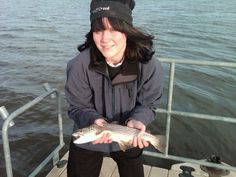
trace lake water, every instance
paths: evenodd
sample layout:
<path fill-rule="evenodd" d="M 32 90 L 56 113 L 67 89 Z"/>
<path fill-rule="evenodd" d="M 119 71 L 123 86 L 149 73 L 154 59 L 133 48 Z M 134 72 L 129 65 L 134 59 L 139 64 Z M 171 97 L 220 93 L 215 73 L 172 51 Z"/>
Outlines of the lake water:
<path fill-rule="evenodd" d="M 44 92 L 42 85 L 47 82 L 53 87 L 59 89 L 62 93 L 64 132 L 65 140 L 68 145 L 72 131 L 72 123 L 66 115 L 67 104 L 64 97 L 65 70 L 67 61 L 77 54 L 77 46 L 85 40 L 84 36 L 89 30 L 89 0 L 72 1 L 60 0 L 61 1 L 45 0 L 32 1 L 28 0 L 0 0 L 0 106 L 5 106 L 10 113 Z M 155 42 L 156 56 L 168 58 L 232 62 L 236 62 L 236 0 L 225 1 L 215 0 L 158 0 L 139 0 L 133 13 L 135 25 L 153 34 L 156 38 Z M 173 109 L 176 110 L 232 117 L 236 116 L 236 69 L 196 66 L 176 66 L 176 79 L 174 85 Z M 10 144 L 14 176 L 26 176 L 57 146 L 58 132 L 55 100 L 47 99 L 32 109 L 18 117 L 15 121 L 15 126 L 9 129 Z M 212 154 L 220 155 L 225 163 L 236 165 L 234 154 L 236 150 L 236 126 L 233 124 L 191 119 L 181 119 L 175 116 L 172 122 L 170 141 L 170 154 L 199 159 L 203 159 Z M 158 115 L 158 119 L 149 128 L 155 133 L 164 133 L 165 120 L 162 115 Z M 0 143 L 0 176 L 5 176 L 2 142 L 2 137 Z M 168 85 L 166 80 L 165 85 L 165 93 L 161 107 L 166 108 L 167 89 Z M 159 164 L 158 159 L 147 159 L 147 163 Z M 168 66 L 164 65 L 166 79 L 168 74 Z M 0 120 L 1 127 L 4 121 Z M 64 151 L 68 148 L 66 144 Z"/>

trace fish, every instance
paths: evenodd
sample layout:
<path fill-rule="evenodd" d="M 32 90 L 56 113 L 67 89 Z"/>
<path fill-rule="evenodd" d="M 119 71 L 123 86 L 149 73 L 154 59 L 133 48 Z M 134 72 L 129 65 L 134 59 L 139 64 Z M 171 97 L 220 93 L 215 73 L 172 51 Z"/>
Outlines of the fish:
<path fill-rule="evenodd" d="M 117 124 L 109 123 L 107 123 L 102 126 L 99 126 L 95 124 L 93 124 L 87 127 L 76 130 L 72 135 L 73 139 L 73 143 L 77 144 L 81 144 L 91 142 L 96 140 L 100 138 L 106 133 L 110 133 L 112 141 L 117 142 L 119 146 L 122 151 L 125 151 L 129 145 L 128 142 L 133 139 L 134 136 L 139 136 L 139 134 L 141 138 L 141 139 L 145 140 L 151 144 L 154 148 L 163 153 L 165 152 L 165 136 L 163 135 L 154 135 L 150 133 L 146 132 L 144 132 L 144 133 L 140 135 L 140 131 L 140 130 Z"/>

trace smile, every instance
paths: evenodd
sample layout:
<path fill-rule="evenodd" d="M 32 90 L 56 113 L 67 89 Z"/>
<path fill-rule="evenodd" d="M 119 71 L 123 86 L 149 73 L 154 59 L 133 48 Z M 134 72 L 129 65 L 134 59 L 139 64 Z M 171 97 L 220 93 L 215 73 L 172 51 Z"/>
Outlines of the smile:
<path fill-rule="evenodd" d="M 110 45 L 112 46 L 102 46 L 102 49 L 109 49 L 113 47 L 115 45 Z"/>

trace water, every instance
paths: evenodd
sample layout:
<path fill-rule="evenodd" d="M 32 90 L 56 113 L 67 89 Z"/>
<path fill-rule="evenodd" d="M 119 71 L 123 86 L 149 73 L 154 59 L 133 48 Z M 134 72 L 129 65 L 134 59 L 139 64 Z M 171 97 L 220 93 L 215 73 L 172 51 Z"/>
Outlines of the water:
<path fill-rule="evenodd" d="M 42 93 L 43 93 L 42 83 L 48 82 L 53 87 L 58 88 L 63 94 L 64 88 L 66 62 L 77 54 L 76 46 L 84 41 L 84 36 L 89 29 L 89 1 L 66 1 L 40 0 L 36 1 L 24 0 L 12 0 L 8 1 L 0 0 L 0 106 L 4 105 L 10 113 Z M 162 0 L 158 1 L 152 0 L 138 0 L 134 13 L 134 24 L 146 30 L 156 36 L 155 47 L 157 57 L 183 58 L 196 60 L 225 61 L 236 62 L 236 2 L 232 0 L 225 1 L 215 0 L 201 0 L 195 1 L 191 0 Z M 235 117 L 236 113 L 236 84 L 235 69 L 195 66 L 177 66 L 174 92 L 173 110 L 177 110 Z M 11 152 L 14 171 L 14 176 L 26 176 L 57 146 L 58 130 L 56 117 L 55 100 L 47 99 L 15 120 L 16 125 L 9 130 Z M 201 159 L 213 154 L 220 155 L 225 162 L 232 165 L 236 165 L 236 161 L 233 155 L 236 150 L 235 125 L 223 123 L 174 117 L 172 121 L 170 150 L 171 154 Z M 68 144 L 72 130 L 72 123 L 66 116 L 67 103 L 63 98 L 63 115 L 65 140 Z M 164 133 L 165 118 L 159 114 L 159 119 L 150 126 L 154 133 Z M 0 176 L 5 176 L 3 153 L 1 144 L 0 149 Z M 166 107 L 166 95 L 168 85 L 165 81 L 165 95 L 161 107 Z M 147 159 L 147 163 L 158 164 L 157 159 Z M 168 66 L 164 65 L 165 71 L 167 80 Z M 1 127 L 3 122 L 1 119 L 0 123 Z"/>

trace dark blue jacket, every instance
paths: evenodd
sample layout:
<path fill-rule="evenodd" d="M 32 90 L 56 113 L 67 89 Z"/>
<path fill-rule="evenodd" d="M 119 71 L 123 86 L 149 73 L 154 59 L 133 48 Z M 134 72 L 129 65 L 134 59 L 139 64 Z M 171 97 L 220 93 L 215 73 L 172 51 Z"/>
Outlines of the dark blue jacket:
<path fill-rule="evenodd" d="M 147 125 L 155 119 L 155 114 L 154 110 L 159 106 L 162 93 L 162 82 L 163 78 L 162 68 L 160 62 L 153 57 L 149 62 L 144 64 L 142 63 L 125 59 L 122 64 L 121 71 L 113 80 L 110 80 L 105 61 L 96 66 L 90 66 L 90 55 L 89 50 L 85 50 L 73 59 L 68 62 L 67 69 L 67 79 L 65 87 L 65 92 L 69 105 L 68 116 L 74 120 L 76 128 L 82 128 L 91 124 L 98 118 L 104 117 L 108 122 L 117 121 L 121 124 L 125 124 L 126 120 L 130 118 L 138 120 Z M 87 149 L 107 152 L 120 150 L 116 143 L 92 145 L 90 142 L 79 146 Z"/>

